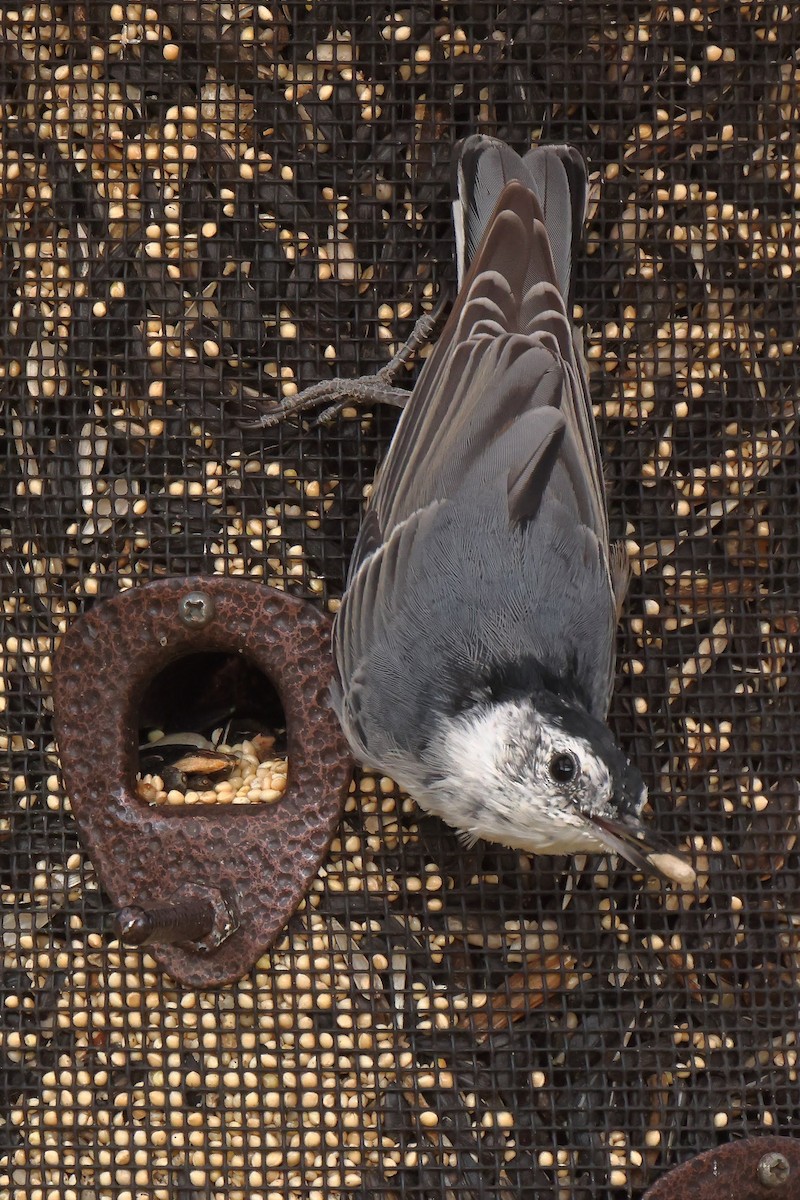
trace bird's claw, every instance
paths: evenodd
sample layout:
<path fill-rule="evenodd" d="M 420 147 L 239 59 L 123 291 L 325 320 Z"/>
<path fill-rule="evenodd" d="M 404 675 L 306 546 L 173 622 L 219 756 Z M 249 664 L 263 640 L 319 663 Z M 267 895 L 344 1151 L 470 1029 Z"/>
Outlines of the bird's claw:
<path fill-rule="evenodd" d="M 445 293 L 430 313 L 423 314 L 417 321 L 409 337 L 389 362 L 372 375 L 362 376 L 355 379 L 336 379 L 323 381 L 310 386 L 295 396 L 286 397 L 263 412 L 254 421 L 238 421 L 239 427 L 246 430 L 265 430 L 274 428 L 288 418 L 299 414 L 326 401 L 330 402 L 314 421 L 311 428 L 327 424 L 334 420 L 350 402 L 365 404 L 388 404 L 403 409 L 411 392 L 393 386 L 396 376 L 430 340 L 445 308 L 447 297 Z"/>

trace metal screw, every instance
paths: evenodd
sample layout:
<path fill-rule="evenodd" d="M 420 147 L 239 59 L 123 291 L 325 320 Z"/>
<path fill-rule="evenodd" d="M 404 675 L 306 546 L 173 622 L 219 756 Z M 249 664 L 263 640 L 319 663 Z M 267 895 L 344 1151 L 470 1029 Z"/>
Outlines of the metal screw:
<path fill-rule="evenodd" d="M 791 1173 L 790 1163 L 784 1155 L 776 1151 L 765 1153 L 757 1165 L 757 1176 L 760 1183 L 766 1188 L 776 1188 L 782 1186 L 788 1179 Z"/>
<path fill-rule="evenodd" d="M 191 943 L 194 951 L 209 952 L 220 946 L 240 926 L 236 914 L 218 889 L 194 884 L 184 884 L 163 903 L 147 908 L 136 905 L 125 907 L 116 913 L 114 923 L 115 933 L 125 944 L 139 946 L 152 944 L 169 945 Z"/>
<path fill-rule="evenodd" d="M 117 912 L 114 923 L 117 936 L 127 945 L 141 946 L 153 943 L 168 944 L 198 942 L 213 930 L 215 915 L 212 904 L 191 900 L 158 906 L 148 910 L 135 906 L 129 906 Z"/>
<path fill-rule="evenodd" d="M 201 628 L 208 624 L 214 616 L 216 611 L 214 600 L 208 595 L 199 591 L 193 591 L 182 597 L 179 603 L 179 617 L 183 624 L 192 628 Z"/>

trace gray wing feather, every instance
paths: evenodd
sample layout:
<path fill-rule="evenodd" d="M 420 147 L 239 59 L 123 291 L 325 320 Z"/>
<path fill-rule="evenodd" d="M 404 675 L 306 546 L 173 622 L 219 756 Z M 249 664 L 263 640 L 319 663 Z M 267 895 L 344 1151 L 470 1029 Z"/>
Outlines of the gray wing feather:
<path fill-rule="evenodd" d="M 441 496 L 425 462 L 432 446 L 456 463 L 461 449 L 455 442 L 455 433 L 468 416 L 464 408 L 483 404 L 484 389 L 474 386 L 474 373 L 483 365 L 481 380 L 485 386 L 489 365 L 486 357 L 496 352 L 495 339 L 471 339 L 472 326 L 485 317 L 503 324 L 508 335 L 518 323 L 520 299 L 524 294 L 529 261 L 541 262 L 541 269 L 552 272 L 545 230 L 539 222 L 539 237 L 533 226 L 536 221 L 535 196 L 523 186 L 514 182 L 507 187 L 508 201 L 496 214 L 488 230 L 480 253 L 471 267 L 441 337 L 428 358 L 401 417 L 388 454 L 375 485 L 373 502 L 384 530 L 403 519 L 420 504 Z M 426 499 L 420 499 L 419 489 L 424 479 Z"/>
<path fill-rule="evenodd" d="M 532 445 L 537 445 L 537 450 L 527 463 L 514 465 L 508 473 L 508 500 L 509 518 L 512 524 L 520 524 L 534 518 L 539 510 L 545 488 L 550 480 L 562 443 L 566 427 L 563 415 L 553 408 L 542 408 L 524 415 L 519 422 L 519 434 L 527 438 Z"/>
<path fill-rule="evenodd" d="M 570 447 L 564 446 L 576 492 L 582 496 L 581 515 L 604 542 L 608 537 L 602 467 L 584 369 L 577 357 L 563 298 L 555 281 L 546 229 L 540 220 L 537 196 L 516 180 L 507 186 L 445 329 L 427 361 L 404 412 L 374 490 L 372 502 L 384 534 L 418 507 L 451 494 L 451 480 L 463 477 L 475 453 L 475 440 L 486 450 L 514 416 L 543 403 L 560 407 L 571 432 Z M 556 373 L 559 399 L 537 392 L 541 378 Z M 517 453 L 523 458 L 530 448 L 524 438 L 519 439 Z"/>
<path fill-rule="evenodd" d="M 347 686 L 334 692 L 333 698 L 339 717 L 352 745 L 360 747 L 363 761 L 370 761 L 370 746 L 375 743 L 364 728 L 367 716 L 362 712 L 363 688 L 358 683 L 365 647 L 384 646 L 391 643 L 393 624 L 419 580 L 413 564 L 420 562 L 417 546 L 429 533 L 439 505 L 435 503 L 416 512 L 395 528 L 388 539 L 363 561 L 348 587 L 345 600 L 335 619 L 334 654 L 339 677 Z"/>
<path fill-rule="evenodd" d="M 617 621 L 619 619 L 630 581 L 631 573 L 631 565 L 626 545 L 622 540 L 612 544 L 610 551 L 610 567 L 616 610 Z"/>

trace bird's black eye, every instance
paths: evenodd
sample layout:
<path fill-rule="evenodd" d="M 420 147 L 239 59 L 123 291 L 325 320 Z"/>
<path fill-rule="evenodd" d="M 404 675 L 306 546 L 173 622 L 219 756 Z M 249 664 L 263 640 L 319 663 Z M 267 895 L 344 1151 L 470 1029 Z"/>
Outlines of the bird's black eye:
<path fill-rule="evenodd" d="M 551 759 L 548 766 L 549 774 L 554 782 L 562 785 L 572 782 L 578 773 L 578 765 L 574 755 L 567 753 L 558 753 Z"/>

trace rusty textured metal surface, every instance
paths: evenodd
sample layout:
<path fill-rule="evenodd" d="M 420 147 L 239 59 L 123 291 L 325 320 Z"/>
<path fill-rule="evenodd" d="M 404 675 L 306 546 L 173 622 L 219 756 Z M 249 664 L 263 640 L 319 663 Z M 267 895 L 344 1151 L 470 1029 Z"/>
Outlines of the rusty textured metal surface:
<path fill-rule="evenodd" d="M 800 1195 L 800 1139 L 769 1136 L 735 1141 L 698 1155 L 665 1174 L 644 1196 L 642 1200 L 796 1200 Z M 771 1164 L 779 1164 L 781 1159 L 786 1161 L 789 1170 L 769 1170 Z M 759 1169 L 762 1162 L 767 1169 Z"/>
<path fill-rule="evenodd" d="M 57 656 L 54 687 L 56 729 L 65 783 L 76 818 L 104 888 L 118 907 L 163 908 L 188 885 L 217 890 L 238 927 L 212 951 L 196 945 L 156 945 L 151 950 L 169 976 L 189 986 L 218 986 L 238 979 L 269 946 L 301 901 L 327 849 L 339 817 L 353 766 L 327 695 L 332 676 L 329 620 L 303 601 L 253 581 L 207 578 L 157 581 L 122 594 L 90 610 L 69 628 Z M 169 663 L 188 654 L 215 651 L 244 653 L 271 680 L 281 697 L 287 724 L 289 770 L 286 791 L 277 804 L 175 809 L 150 807 L 135 795 L 138 706 L 148 684 Z M 213 601 L 213 617 L 204 625 L 188 625 L 181 618 L 181 602 L 191 592 L 201 592 Z"/>

